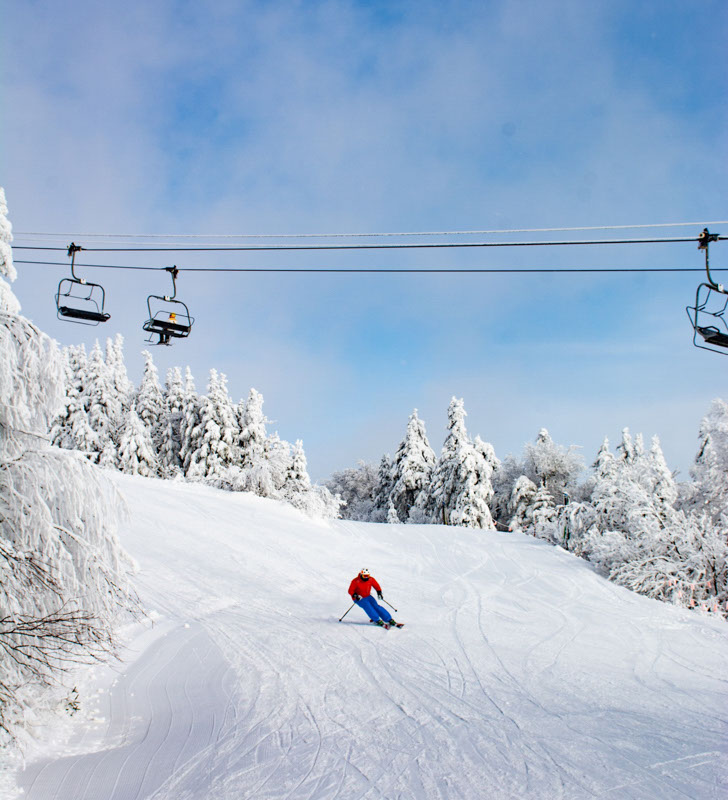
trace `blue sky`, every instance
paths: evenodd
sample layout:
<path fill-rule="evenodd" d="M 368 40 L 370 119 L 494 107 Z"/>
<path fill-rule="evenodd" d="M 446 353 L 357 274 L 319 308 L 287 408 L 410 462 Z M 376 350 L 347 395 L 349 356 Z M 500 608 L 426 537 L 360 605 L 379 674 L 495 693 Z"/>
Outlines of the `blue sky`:
<path fill-rule="evenodd" d="M 726 55 L 728 9 L 724 2 L 181 2 L 69 3 L 5 0 L 3 5 L 0 173 L 15 230 L 78 233 L 296 233 L 497 229 L 726 220 Z M 235 400 L 254 386 L 265 395 L 267 413 L 284 439 L 302 438 L 314 477 L 395 450 L 414 406 L 425 420 L 433 447 L 442 444 L 447 403 L 453 394 L 464 397 L 470 430 L 493 443 L 500 458 L 517 451 L 544 426 L 563 444 L 578 444 L 589 462 L 605 434 L 615 441 L 622 427 L 661 437 L 669 464 L 685 475 L 694 451 L 698 424 L 713 397 L 726 395 L 726 359 L 693 348 L 684 308 L 693 298 L 699 274 L 622 276 L 501 275 L 183 275 L 178 289 L 198 320 L 190 340 L 153 351 L 162 376 L 169 365 L 190 365 L 202 391 L 211 366 L 226 373 Z M 694 244 L 569 248 L 308 253 L 119 255 L 118 263 L 191 266 L 541 267 L 701 266 Z M 105 284 L 113 319 L 101 330 L 57 322 L 52 299 L 62 269 L 20 265 L 15 289 L 25 314 L 65 345 L 123 332 L 130 373 L 139 380 L 146 294 L 167 289 L 164 273 L 91 272 Z M 713 265 L 725 264 L 725 245 L 714 246 Z M 666 232 L 696 236 L 699 227 Z"/>

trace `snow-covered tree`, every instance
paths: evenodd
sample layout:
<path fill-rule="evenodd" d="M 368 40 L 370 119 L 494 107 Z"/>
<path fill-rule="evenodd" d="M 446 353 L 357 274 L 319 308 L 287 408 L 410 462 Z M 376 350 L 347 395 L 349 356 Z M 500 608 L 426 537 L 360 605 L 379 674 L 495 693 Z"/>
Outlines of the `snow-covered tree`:
<path fill-rule="evenodd" d="M 168 370 L 166 382 L 165 404 L 166 408 L 166 423 L 162 436 L 160 460 L 165 476 L 173 477 L 182 473 L 182 461 L 180 455 L 182 444 L 182 436 L 181 431 L 185 407 L 185 390 L 179 366 Z"/>
<path fill-rule="evenodd" d="M 526 476 L 522 475 L 517 480 L 513 488 L 509 506 L 513 509 L 513 514 L 509 526 L 510 530 L 517 531 L 531 529 L 533 526 L 533 513 L 534 501 L 538 490 L 534 483 Z"/>
<path fill-rule="evenodd" d="M 115 399 L 125 413 L 128 409 L 134 389 L 133 385 L 128 376 L 125 364 L 123 348 L 124 342 L 122 334 L 117 333 L 114 339 L 107 338 L 105 356 L 105 360 Z"/>
<path fill-rule="evenodd" d="M 543 483 L 538 489 L 533 499 L 533 505 L 531 510 L 534 532 L 537 537 L 552 540 L 556 539 L 556 534 L 554 522 L 557 515 L 556 504 L 553 497 Z"/>
<path fill-rule="evenodd" d="M 291 461 L 287 470 L 284 483 L 283 492 L 286 499 L 290 502 L 295 505 L 298 498 L 308 493 L 311 489 L 311 481 L 307 469 L 307 462 L 302 441 L 298 439 L 293 447 Z"/>
<path fill-rule="evenodd" d="M 573 447 L 565 448 L 555 443 L 546 429 L 542 428 L 539 432 L 535 442 L 526 444 L 524 451 L 524 473 L 538 486 L 543 485 L 554 500 L 560 503 L 569 486 L 577 481 L 583 469 L 582 460 Z"/>
<path fill-rule="evenodd" d="M 184 474 L 189 478 L 202 478 L 202 471 L 197 465 L 197 456 L 202 434 L 202 428 L 200 418 L 200 411 L 201 401 L 196 391 L 193 376 L 188 366 L 185 372 L 185 385 L 182 415 L 180 423 L 180 461 L 182 462 Z"/>
<path fill-rule="evenodd" d="M 9 282 L 13 282 L 18 277 L 13 262 L 11 243 L 13 238 L 12 233 L 12 225 L 7 217 L 8 211 L 4 188 L 0 186 L 0 311 L 13 315 L 18 315 L 21 307 L 19 301 L 10 288 Z"/>
<path fill-rule="evenodd" d="M 159 473 L 159 464 L 149 431 L 134 409 L 129 409 L 124 424 L 120 432 L 118 450 L 118 463 L 120 470 L 128 474 L 141 475 L 145 477 L 154 476 Z"/>
<path fill-rule="evenodd" d="M 331 495 L 341 497 L 342 506 L 341 515 L 344 519 L 363 521 L 371 521 L 374 505 L 374 500 L 379 481 L 377 469 L 371 464 L 360 461 L 357 467 L 334 472 L 324 486 L 333 494 Z"/>
<path fill-rule="evenodd" d="M 201 398 L 199 413 L 201 430 L 195 460 L 204 478 L 216 478 L 225 469 L 233 464 L 235 443 L 238 435 L 237 423 L 232 403 L 227 393 L 226 378 L 224 374 L 218 374 L 215 369 L 211 369 L 207 395 Z"/>
<path fill-rule="evenodd" d="M 398 524 L 400 521 L 397 511 L 392 500 L 390 500 L 387 512 L 386 523 L 389 524 Z"/>
<path fill-rule="evenodd" d="M 0 575 L 0 739 L 15 736 L 47 693 L 49 685 L 62 683 L 64 667 L 100 656 L 114 648 L 114 625 L 122 608 L 135 605 L 127 583 L 129 565 L 115 535 L 120 498 L 114 489 L 84 457 L 52 447 L 48 440 L 49 426 L 61 409 L 65 385 L 63 364 L 55 343 L 27 320 L 7 310 L 15 306 L 6 300 L 0 315 Z"/>
<path fill-rule="evenodd" d="M 135 398 L 134 409 L 141 420 L 148 430 L 156 452 L 160 451 L 165 427 L 165 406 L 164 397 L 158 376 L 158 370 L 154 364 L 152 354 L 148 351 L 142 351 L 145 358 L 145 367 L 142 380 Z"/>
<path fill-rule="evenodd" d="M 97 340 L 88 358 L 83 391 L 84 405 L 87 411 L 89 425 L 98 437 L 99 450 L 94 459 L 96 463 L 102 451 L 107 448 L 107 443 L 112 440 L 122 420 L 122 407 L 121 402 L 116 393 L 112 377 L 105 361 Z"/>
<path fill-rule="evenodd" d="M 65 449 L 81 451 L 94 462 L 104 448 L 98 434 L 91 427 L 87 410 L 87 395 L 86 390 L 88 361 L 83 345 L 75 347 L 72 346 L 64 349 L 65 394 L 62 412 L 55 418 L 51 431 L 52 444 Z"/>
<path fill-rule="evenodd" d="M 691 473 L 693 484 L 689 489 L 684 503 L 685 507 L 698 513 L 707 513 L 717 524 L 723 516 L 728 517 L 728 403 L 720 399 L 714 399 L 706 416 L 702 419 L 699 431 L 699 447 Z"/>
<path fill-rule="evenodd" d="M 264 456 L 267 436 L 266 429 L 267 420 L 262 410 L 264 400 L 262 395 L 251 387 L 247 400 L 243 405 L 242 401 L 238 406 L 239 428 L 240 467 L 249 468 L 260 462 Z"/>
<path fill-rule="evenodd" d="M 436 456 L 427 439 L 424 422 L 418 418 L 417 409 L 414 409 L 407 426 L 407 431 L 395 454 L 389 478 L 392 485 L 388 501 L 394 507 L 398 520 L 406 520 L 419 494 L 429 483 L 431 474 L 436 462 Z M 387 513 L 389 520 L 390 514 L 388 508 Z"/>
<path fill-rule="evenodd" d="M 448 433 L 439 459 L 432 473 L 431 486 L 420 493 L 412 519 L 418 522 L 423 516 L 435 523 L 490 529 L 494 526 L 488 503 L 493 490 L 490 482 L 491 468 L 486 462 L 483 452 L 476 449 L 468 437 L 465 425 L 465 412 L 463 400 L 453 397 L 448 408 Z"/>
<path fill-rule="evenodd" d="M 383 522 L 386 520 L 388 505 L 390 500 L 393 487 L 393 468 L 392 461 L 389 454 L 384 454 L 380 460 L 377 476 L 377 483 L 374 495 L 374 501 L 370 519 L 373 522 Z"/>

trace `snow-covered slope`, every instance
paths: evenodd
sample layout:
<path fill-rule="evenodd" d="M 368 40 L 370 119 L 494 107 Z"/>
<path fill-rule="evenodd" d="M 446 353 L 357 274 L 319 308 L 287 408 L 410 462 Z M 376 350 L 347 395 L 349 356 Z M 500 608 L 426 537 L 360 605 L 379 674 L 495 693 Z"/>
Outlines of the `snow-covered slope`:
<path fill-rule="evenodd" d="M 55 744 L 49 742 L 16 778 L 30 800 L 187 800 L 412 798 L 722 798 L 727 796 L 728 626 L 634 595 L 603 580 L 573 556 L 525 536 L 440 527 L 312 521 L 273 501 L 196 486 L 114 475 L 128 500 L 132 517 L 123 530 L 123 543 L 140 564 L 138 583 L 143 601 L 158 622 L 137 630 L 121 668 L 94 671 L 99 693 Z M 348 583 L 361 566 L 370 568 L 407 627 L 388 631 L 368 625 L 357 607 L 339 624 L 348 606 Z"/>

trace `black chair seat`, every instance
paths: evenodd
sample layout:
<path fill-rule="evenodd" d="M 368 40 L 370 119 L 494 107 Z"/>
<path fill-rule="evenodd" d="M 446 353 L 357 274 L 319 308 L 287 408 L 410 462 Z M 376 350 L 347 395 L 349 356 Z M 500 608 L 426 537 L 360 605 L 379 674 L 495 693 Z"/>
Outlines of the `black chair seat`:
<path fill-rule="evenodd" d="M 104 322 L 111 318 L 109 313 L 70 307 L 66 306 L 59 306 L 58 311 L 62 316 L 72 318 L 98 322 Z"/>
<path fill-rule="evenodd" d="M 707 327 L 697 327 L 696 329 L 706 342 L 714 345 L 728 348 L 728 334 L 721 332 L 718 328 L 711 326 Z"/>
<path fill-rule="evenodd" d="M 184 325 L 179 323 L 166 320 L 152 319 L 147 321 L 143 327 L 145 331 L 156 333 L 164 333 L 172 336 L 183 337 L 190 333 L 191 325 Z"/>

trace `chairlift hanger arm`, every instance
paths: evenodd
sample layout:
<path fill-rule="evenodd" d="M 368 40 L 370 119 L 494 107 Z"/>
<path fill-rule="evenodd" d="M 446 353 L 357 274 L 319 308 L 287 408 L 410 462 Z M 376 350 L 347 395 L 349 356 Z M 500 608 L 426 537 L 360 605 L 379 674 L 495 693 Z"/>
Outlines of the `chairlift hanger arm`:
<path fill-rule="evenodd" d="M 720 235 L 716 233 L 710 233 L 706 226 L 698 237 L 698 249 L 705 250 L 705 266 L 708 283 L 712 289 L 721 293 L 728 294 L 728 290 L 725 289 L 722 284 L 717 283 L 711 276 L 709 262 L 709 246 L 711 242 L 715 242 L 721 239 Z"/>

